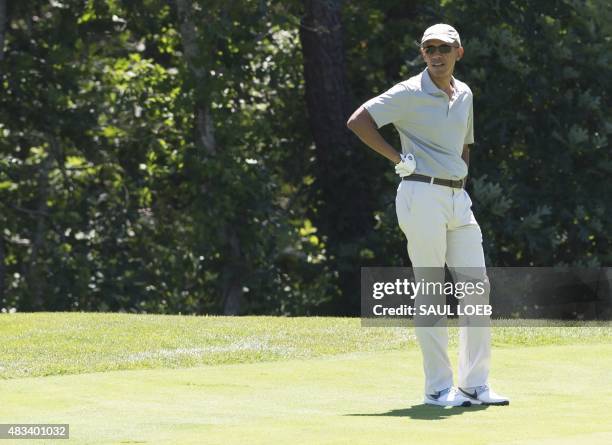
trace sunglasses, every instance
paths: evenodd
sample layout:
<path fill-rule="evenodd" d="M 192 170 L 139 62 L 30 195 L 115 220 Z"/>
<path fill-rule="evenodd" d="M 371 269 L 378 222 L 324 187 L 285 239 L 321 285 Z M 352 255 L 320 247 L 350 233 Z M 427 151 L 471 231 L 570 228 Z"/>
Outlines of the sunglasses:
<path fill-rule="evenodd" d="M 423 47 L 424 50 L 426 54 L 431 55 L 435 54 L 437 50 L 438 51 L 442 54 L 446 54 L 450 53 L 453 48 L 457 48 L 456 46 L 452 46 L 444 44 L 443 45 L 435 46 L 429 46 Z"/>

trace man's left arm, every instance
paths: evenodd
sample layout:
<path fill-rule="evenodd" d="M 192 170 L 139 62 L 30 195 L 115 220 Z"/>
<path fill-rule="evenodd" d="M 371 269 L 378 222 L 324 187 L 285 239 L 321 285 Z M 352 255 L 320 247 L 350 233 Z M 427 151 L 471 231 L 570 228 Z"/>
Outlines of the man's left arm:
<path fill-rule="evenodd" d="M 468 174 L 465 175 L 465 180 L 467 183 L 467 178 L 469 174 L 470 162 L 470 144 L 474 144 L 474 101 L 472 97 L 472 93 L 470 90 L 470 107 L 468 113 L 468 118 L 467 127 L 463 141 L 463 151 L 461 154 L 461 158 L 467 167 L 468 169 Z"/>
<path fill-rule="evenodd" d="M 466 174 L 465 181 L 466 181 L 469 174 L 469 145 L 474 143 L 474 137 L 473 114 L 473 102 L 470 102 L 466 134 L 464 140 L 463 148 L 461 156 L 466 165 L 468 169 L 468 173 Z"/>
<path fill-rule="evenodd" d="M 469 170 L 469 146 L 468 144 L 464 144 L 463 147 L 462 155 L 461 156 Z"/>
<path fill-rule="evenodd" d="M 461 156 L 465 163 L 468 168 L 468 172 L 465 177 L 464 180 L 464 186 L 467 181 L 467 179 L 469 175 L 469 145 L 464 143 L 463 148 L 462 154 Z"/>

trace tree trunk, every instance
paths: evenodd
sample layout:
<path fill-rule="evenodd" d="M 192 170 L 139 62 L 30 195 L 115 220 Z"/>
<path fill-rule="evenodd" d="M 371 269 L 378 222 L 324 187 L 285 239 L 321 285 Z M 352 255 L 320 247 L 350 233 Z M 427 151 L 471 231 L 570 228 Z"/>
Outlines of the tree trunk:
<path fill-rule="evenodd" d="M 373 226 L 372 199 L 369 195 L 368 161 L 365 149 L 353 146 L 353 138 L 345 124 L 352 111 L 350 93 L 346 75 L 340 0 L 305 0 L 305 12 L 300 29 L 300 38 L 303 52 L 306 99 L 310 126 L 316 148 L 316 178 L 317 208 L 314 220 L 322 233 L 328 237 L 329 250 L 334 256 L 340 271 L 340 284 L 345 300 L 341 304 L 343 313 L 353 313 L 359 309 L 358 290 L 360 261 L 356 245 Z"/>
<path fill-rule="evenodd" d="M 4 233 L 0 233 L 0 301 L 4 300 L 5 294 L 6 273 L 5 258 L 5 246 Z M 4 61 L 4 50 L 6 26 L 8 21 L 6 6 L 6 0 L 0 0 L 0 62 Z"/>
<path fill-rule="evenodd" d="M 597 300 L 596 309 L 597 319 L 609 321 L 612 319 L 612 267 L 602 267 L 600 270 L 600 274 L 597 286 Z"/>
<path fill-rule="evenodd" d="M 185 57 L 188 66 L 195 80 L 196 98 L 195 110 L 196 130 L 196 137 L 197 145 L 209 155 L 213 155 L 217 152 L 217 148 L 214 135 L 213 119 L 211 113 L 207 95 L 204 90 L 208 84 L 208 76 L 207 71 L 200 61 L 202 57 L 198 42 L 198 36 L 196 27 L 192 19 L 192 4 L 191 0 L 176 0 L 179 21 L 179 25 Z"/>
<path fill-rule="evenodd" d="M 324 205 L 317 225 L 327 234 L 349 230 L 355 224 L 350 224 L 351 211 L 347 211 L 351 203 L 345 200 L 348 176 L 347 170 L 359 167 L 354 165 L 348 166 L 344 163 L 350 158 L 351 144 L 350 136 L 346 128 L 346 121 L 350 113 L 350 99 L 346 79 L 342 30 L 340 20 L 340 0 L 306 0 L 305 5 L 305 12 L 300 30 L 300 35 L 304 59 L 304 69 L 306 100 L 310 127 L 316 145 L 316 186 Z M 353 175 L 358 176 L 358 172 L 353 171 Z M 340 196 L 344 198 L 334 199 Z"/>
<path fill-rule="evenodd" d="M 5 244 L 4 233 L 0 233 L 0 304 L 4 300 L 5 296 L 6 277 L 6 273 L 5 258 L 6 257 L 5 250 Z"/>
<path fill-rule="evenodd" d="M 40 310 L 44 309 L 44 293 L 46 282 L 44 275 L 44 248 L 46 240 L 48 209 L 47 203 L 49 195 L 49 174 L 52 167 L 53 157 L 49 152 L 41 164 L 38 181 L 38 202 L 35 214 L 37 219 L 32 244 L 31 255 L 28 270 L 28 286 L 30 293 L 30 298 L 29 307 L 25 310 Z"/>
<path fill-rule="evenodd" d="M 202 53 L 198 43 L 198 31 L 192 19 L 193 11 L 191 0 L 176 0 L 180 31 L 185 58 L 190 71 L 195 81 L 195 132 L 194 136 L 199 152 L 209 157 L 215 155 L 218 151 L 214 134 L 214 122 L 210 107 L 209 95 L 206 88 L 210 84 L 206 68 L 202 62 Z M 243 260 L 239 239 L 235 230 L 229 224 L 220 228 L 220 241 L 223 247 L 225 259 L 222 274 L 222 291 L 223 311 L 224 315 L 239 315 L 242 292 L 241 272 Z"/>
<path fill-rule="evenodd" d="M 7 17 L 6 0 L 0 0 L 0 62 L 4 61 L 4 52 L 5 36 L 7 21 Z"/>

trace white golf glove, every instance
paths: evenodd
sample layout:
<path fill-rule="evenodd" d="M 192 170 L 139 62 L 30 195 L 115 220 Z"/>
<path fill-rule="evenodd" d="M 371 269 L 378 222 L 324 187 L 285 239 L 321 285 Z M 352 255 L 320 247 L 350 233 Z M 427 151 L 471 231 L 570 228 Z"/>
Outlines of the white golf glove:
<path fill-rule="evenodd" d="M 414 156 L 411 152 L 406 154 L 400 154 L 401 162 L 395 165 L 395 171 L 398 176 L 403 177 L 411 175 L 414 171 L 416 167 L 416 161 Z"/>

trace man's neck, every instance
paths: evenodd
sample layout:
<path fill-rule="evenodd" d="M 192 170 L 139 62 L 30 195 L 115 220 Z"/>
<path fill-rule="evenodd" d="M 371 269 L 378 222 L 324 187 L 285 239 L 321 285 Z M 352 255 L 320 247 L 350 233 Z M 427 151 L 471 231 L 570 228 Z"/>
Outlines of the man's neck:
<path fill-rule="evenodd" d="M 437 77 L 432 76 L 431 71 L 430 73 L 428 69 L 428 73 L 432 81 L 437 87 L 443 91 L 447 92 L 452 91 L 452 76 L 444 77 L 443 78 Z"/>

